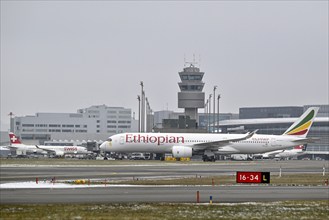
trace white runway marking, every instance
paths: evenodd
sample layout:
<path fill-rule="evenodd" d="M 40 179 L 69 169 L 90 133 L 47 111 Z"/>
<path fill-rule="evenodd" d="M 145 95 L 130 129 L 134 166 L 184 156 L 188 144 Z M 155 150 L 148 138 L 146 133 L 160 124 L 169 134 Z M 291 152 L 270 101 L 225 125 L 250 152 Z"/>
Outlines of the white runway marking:
<path fill-rule="evenodd" d="M 61 182 L 56 183 L 52 183 L 48 181 L 44 182 L 45 181 L 39 181 L 37 185 L 36 182 L 29 181 L 31 182 L 22 182 L 6 183 L 0 184 L 0 189 L 34 189 L 55 188 L 86 188 L 105 187 L 114 188 L 114 187 L 118 188 L 119 187 L 135 187 L 133 188 L 140 187 L 148 187 L 152 188 L 157 187 L 187 187 L 184 185 L 137 185 L 117 184 L 90 184 L 92 185 L 84 184 L 77 184 L 59 183 Z M 203 187 L 198 185 L 197 185 L 195 186 L 188 186 L 191 187 Z"/>
<path fill-rule="evenodd" d="M 31 189 L 36 188 L 34 189 L 51 188 L 75 188 L 94 187 L 101 187 L 98 185 L 76 185 L 64 183 L 52 183 L 48 181 L 47 182 L 41 181 L 39 181 L 37 185 L 36 182 L 22 182 L 8 183 L 0 184 L 0 189 Z"/>

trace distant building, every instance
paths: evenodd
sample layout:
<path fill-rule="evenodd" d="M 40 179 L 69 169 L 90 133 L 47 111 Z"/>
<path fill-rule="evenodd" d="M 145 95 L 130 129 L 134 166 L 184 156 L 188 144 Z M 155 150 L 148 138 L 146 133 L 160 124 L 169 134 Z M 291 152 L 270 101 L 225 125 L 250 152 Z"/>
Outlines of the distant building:
<path fill-rule="evenodd" d="M 250 107 L 240 108 L 239 111 L 239 118 L 242 119 L 246 119 L 265 118 L 282 118 L 295 117 L 299 117 L 303 112 L 303 107 L 291 106 L 283 107 Z"/>
<path fill-rule="evenodd" d="M 11 124 L 14 126 L 10 129 L 23 140 L 38 140 L 42 142 L 54 139 L 59 140 L 78 140 L 76 139 L 85 140 L 104 140 L 109 136 L 118 133 L 136 131 L 137 124 L 131 115 L 132 115 L 131 109 L 127 109 L 122 107 L 109 107 L 105 105 L 100 105 L 96 106 L 92 106 L 88 108 L 80 109 L 75 113 L 38 113 L 34 116 L 30 116 L 16 117 L 12 118 L 13 122 Z"/>
<path fill-rule="evenodd" d="M 299 117 L 305 111 L 310 107 L 320 107 L 317 117 L 329 117 L 329 105 L 306 105 L 304 106 L 291 106 L 269 107 L 244 107 L 239 109 L 239 118 L 242 119 L 247 119 L 266 118 L 282 118 Z"/>
<path fill-rule="evenodd" d="M 163 128 L 163 120 L 166 119 L 177 119 L 178 117 L 178 116 L 176 117 L 175 113 L 172 111 L 166 110 L 162 110 L 164 111 L 158 111 L 154 112 L 154 124 L 156 128 L 161 128 L 159 129 Z"/>
<path fill-rule="evenodd" d="M 317 117 L 328 117 L 329 119 L 329 105 L 304 105 L 303 108 L 303 112 L 307 110 L 310 107 L 319 107 L 319 110 L 317 114 Z"/>
<path fill-rule="evenodd" d="M 156 111 L 154 112 L 155 124 L 156 128 L 160 129 L 165 128 L 167 132 L 169 128 L 182 129 L 192 129 L 195 122 L 195 120 L 191 120 L 188 116 L 186 118 L 184 112 L 177 112 L 171 111 L 165 110 L 167 111 Z M 210 124 L 210 118 L 213 117 L 213 114 L 202 113 L 198 113 L 198 118 L 199 124 L 197 129 L 195 129 L 195 132 L 205 132 L 201 130 L 203 130 L 207 131 L 209 129 L 207 129 Z M 238 114 L 230 113 L 220 113 L 219 116 L 220 121 L 225 120 L 227 120 L 238 119 Z M 174 132 L 184 132 L 178 130 Z M 217 112 L 215 115 L 216 119 L 217 117 Z"/>

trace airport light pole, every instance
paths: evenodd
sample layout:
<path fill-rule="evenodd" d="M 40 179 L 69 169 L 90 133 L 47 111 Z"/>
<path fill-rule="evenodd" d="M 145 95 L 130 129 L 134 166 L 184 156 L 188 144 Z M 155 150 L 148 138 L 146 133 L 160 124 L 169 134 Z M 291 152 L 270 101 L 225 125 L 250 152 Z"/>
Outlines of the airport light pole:
<path fill-rule="evenodd" d="M 141 88 L 141 124 L 140 122 L 141 126 L 141 131 L 139 132 L 144 132 L 145 115 L 145 106 L 144 108 L 145 102 L 145 97 L 144 88 L 143 81 L 140 82 Z"/>
<path fill-rule="evenodd" d="M 151 128 L 151 130 L 149 131 L 154 132 L 154 120 L 153 115 L 153 111 L 150 107 L 150 116 L 151 124 L 150 122 Z"/>
<path fill-rule="evenodd" d="M 210 133 L 211 127 L 211 119 L 210 121 L 211 117 L 211 100 L 212 94 L 210 94 L 209 97 L 209 128 L 208 132 Z"/>
<path fill-rule="evenodd" d="M 149 102 L 147 97 L 145 98 L 146 102 L 146 116 L 145 127 L 145 131 L 148 132 L 149 118 L 150 107 Z"/>
<path fill-rule="evenodd" d="M 141 105 L 140 101 L 141 101 L 139 94 L 137 97 L 138 101 L 138 132 L 140 132 L 140 127 L 141 129 L 140 125 L 141 126 L 140 124 L 141 120 L 140 122 L 141 110 Z"/>
<path fill-rule="evenodd" d="M 207 107 L 208 109 L 208 99 L 204 104 L 204 121 L 206 122 L 205 125 L 208 132 L 208 118 L 207 117 L 208 111 Z"/>
<path fill-rule="evenodd" d="M 9 117 L 10 115 L 10 132 L 15 132 L 14 129 L 15 126 L 14 125 L 13 119 L 14 115 L 11 111 L 8 115 Z"/>
<path fill-rule="evenodd" d="M 217 114 L 218 112 L 217 117 L 217 133 L 219 133 L 219 100 L 221 97 L 220 93 L 217 98 Z"/>
<path fill-rule="evenodd" d="M 142 126 L 142 132 L 145 132 L 146 130 L 146 125 L 145 127 L 146 119 L 146 98 L 145 91 L 143 91 L 142 96 L 142 110 L 143 108 L 142 113 L 142 119 L 143 117 Z"/>
<path fill-rule="evenodd" d="M 216 105 L 215 107 L 215 101 L 216 97 L 215 93 L 217 86 L 214 86 L 213 93 L 213 115 L 214 127 L 215 129 L 216 119 L 215 115 L 216 113 L 215 109 Z"/>

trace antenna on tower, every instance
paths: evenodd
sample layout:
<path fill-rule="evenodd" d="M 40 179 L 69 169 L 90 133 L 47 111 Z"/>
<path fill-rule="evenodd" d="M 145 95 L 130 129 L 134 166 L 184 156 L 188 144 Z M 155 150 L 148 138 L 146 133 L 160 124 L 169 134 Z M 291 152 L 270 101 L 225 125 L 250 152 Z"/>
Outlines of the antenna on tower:
<path fill-rule="evenodd" d="M 193 54 L 193 61 L 186 61 L 186 57 L 184 53 L 184 66 L 185 68 L 188 64 L 189 67 L 194 67 L 199 63 L 197 63 L 195 58 L 195 54 Z"/>
<path fill-rule="evenodd" d="M 201 68 L 201 54 L 199 54 L 199 68 Z"/>
<path fill-rule="evenodd" d="M 184 67 L 186 67 L 186 56 L 184 52 Z"/>

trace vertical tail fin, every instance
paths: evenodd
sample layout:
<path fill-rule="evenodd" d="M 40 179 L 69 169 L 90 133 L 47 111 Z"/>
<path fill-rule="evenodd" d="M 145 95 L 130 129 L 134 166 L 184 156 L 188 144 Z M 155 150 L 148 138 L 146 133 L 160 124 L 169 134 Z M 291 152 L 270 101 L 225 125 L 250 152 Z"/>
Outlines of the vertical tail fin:
<path fill-rule="evenodd" d="M 10 140 L 11 144 L 21 144 L 21 141 L 19 139 L 14 133 L 10 132 L 9 135 Z"/>
<path fill-rule="evenodd" d="M 306 137 L 308 133 L 316 115 L 319 109 L 318 107 L 312 107 L 308 109 L 307 109 L 300 118 L 287 129 L 283 134 L 284 135 L 295 135 L 303 137 Z"/>
<path fill-rule="evenodd" d="M 299 146 L 296 146 L 292 149 L 297 152 L 302 152 L 306 151 L 306 146 L 302 145 L 297 145 Z"/>
<path fill-rule="evenodd" d="M 299 146 L 295 146 L 293 149 L 297 150 L 304 149 L 304 145 L 297 145 Z"/>

